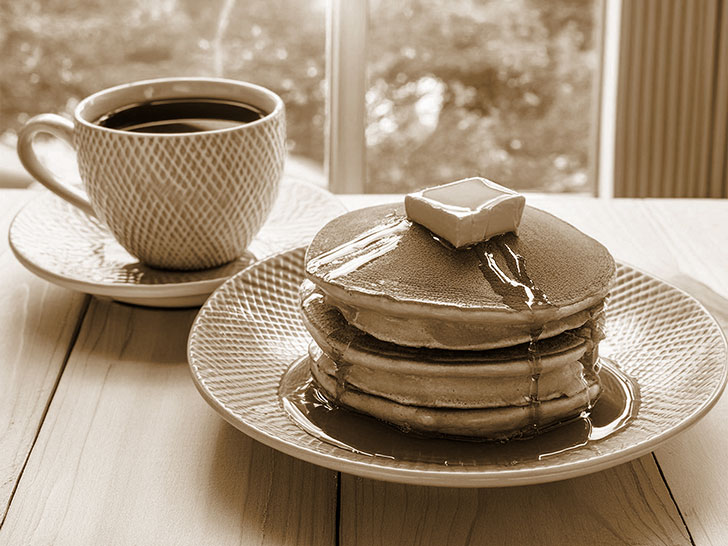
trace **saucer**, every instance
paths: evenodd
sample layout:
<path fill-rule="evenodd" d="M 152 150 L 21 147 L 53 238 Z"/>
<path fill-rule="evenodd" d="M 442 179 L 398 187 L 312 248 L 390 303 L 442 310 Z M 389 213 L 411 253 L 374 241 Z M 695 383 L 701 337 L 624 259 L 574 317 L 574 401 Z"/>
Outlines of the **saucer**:
<path fill-rule="evenodd" d="M 90 217 L 50 192 L 46 192 L 26 205 L 14 218 L 9 229 L 9 244 L 20 263 L 37 276 L 62 287 L 131 304 L 160 307 L 185 307 L 201 305 L 214 290 L 228 278 L 255 262 L 284 250 L 307 244 L 322 225 L 347 210 L 342 203 L 328 191 L 307 183 L 283 179 L 278 198 L 267 220 L 242 257 L 220 267 L 197 271 L 168 271 L 151 268 L 141 263 L 118 244 L 108 229 L 95 218 Z"/>
<path fill-rule="evenodd" d="M 305 378 L 289 373 L 306 354 L 311 338 L 301 320 L 298 302 L 298 288 L 303 279 L 304 247 L 264 259 L 227 281 L 205 302 L 191 329 L 188 344 L 188 359 L 195 385 L 205 400 L 228 422 L 256 440 L 299 459 L 353 475 L 403 483 L 457 487 L 501 487 L 549 482 L 596 472 L 639 457 L 695 423 L 716 403 L 726 384 L 726 340 L 719 325 L 698 301 L 679 289 L 626 264 L 619 264 L 606 313 L 607 338 L 600 343 L 600 355 L 607 357 L 638 384 L 640 405 L 625 427 L 594 441 L 529 457 L 510 458 L 513 443 L 484 445 L 474 456 L 473 447 L 443 452 L 442 446 L 419 441 L 417 450 L 406 453 L 392 449 L 391 434 L 377 443 L 383 451 L 363 451 L 350 442 L 360 438 L 366 429 L 339 422 L 326 437 L 310 433 L 286 409 L 287 378 L 304 383 Z M 532 440 L 521 442 L 523 449 Z"/>

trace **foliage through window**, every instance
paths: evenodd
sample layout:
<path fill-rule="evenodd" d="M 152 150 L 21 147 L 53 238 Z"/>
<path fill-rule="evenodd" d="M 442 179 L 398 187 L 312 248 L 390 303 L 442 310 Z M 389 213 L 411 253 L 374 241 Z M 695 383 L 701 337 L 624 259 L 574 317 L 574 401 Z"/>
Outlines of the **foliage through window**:
<path fill-rule="evenodd" d="M 369 89 L 367 93 L 368 192 L 406 191 L 478 174 L 518 189 L 542 191 L 593 192 L 594 183 L 589 174 L 593 118 L 593 89 L 598 58 L 595 0 L 406 0 L 402 1 L 370 0 L 369 45 Z"/>
<path fill-rule="evenodd" d="M 367 192 L 402 192 L 475 174 L 486 176 L 517 189 L 544 191 L 594 191 L 590 171 L 595 76 L 598 61 L 595 0 L 369 0 L 367 127 Z M 279 93 L 287 104 L 289 153 L 309 159 L 318 169 L 323 164 L 325 113 L 325 28 L 327 0 L 125 0 L 117 3 L 98 0 L 16 0 L 0 3 L 0 42 L 4 55 L 1 64 L 0 141 L 12 147 L 16 131 L 32 115 L 43 112 L 70 112 L 79 99 L 99 89 L 132 80 L 177 75 L 221 76 L 260 83 Z"/>
<path fill-rule="evenodd" d="M 309 158 L 319 166 L 323 160 L 323 138 L 325 91 L 325 0 L 213 0 L 202 2 L 195 0 L 123 0 L 117 3 L 98 0 L 15 0 L 0 3 L 0 43 L 3 51 L 0 114 L 0 140 L 13 146 L 15 133 L 30 116 L 44 112 L 70 113 L 81 98 L 103 88 L 135 80 L 169 76 L 218 76 L 249 81 L 271 88 L 283 98 L 287 107 L 289 151 L 293 154 Z"/>

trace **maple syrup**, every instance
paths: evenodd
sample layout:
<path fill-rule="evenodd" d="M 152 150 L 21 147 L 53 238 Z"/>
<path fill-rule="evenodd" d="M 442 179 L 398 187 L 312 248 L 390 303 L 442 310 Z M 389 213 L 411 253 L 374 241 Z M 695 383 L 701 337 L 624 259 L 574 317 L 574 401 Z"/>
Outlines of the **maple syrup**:
<path fill-rule="evenodd" d="M 540 431 L 537 435 L 523 439 L 514 439 L 506 442 L 426 435 L 411 431 L 404 431 L 374 418 L 335 404 L 311 377 L 309 370 L 309 357 L 305 356 L 294 362 L 282 377 L 278 395 L 285 412 L 302 429 L 319 440 L 346 450 L 375 458 L 385 458 L 416 463 L 423 462 L 451 466 L 513 466 L 525 462 L 543 460 L 603 439 L 625 428 L 637 413 L 640 402 L 639 387 L 609 359 L 600 358 L 601 370 L 602 394 L 593 406 L 576 417 Z"/>

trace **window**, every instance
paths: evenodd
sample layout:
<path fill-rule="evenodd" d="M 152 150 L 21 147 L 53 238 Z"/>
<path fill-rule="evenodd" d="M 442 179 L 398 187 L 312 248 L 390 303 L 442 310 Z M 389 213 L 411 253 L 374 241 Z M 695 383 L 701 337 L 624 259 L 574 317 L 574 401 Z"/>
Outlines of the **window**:
<path fill-rule="evenodd" d="M 366 94 L 367 191 L 379 192 L 406 191 L 478 174 L 517 189 L 553 192 L 594 192 L 593 161 L 595 130 L 595 91 L 599 61 L 597 0 L 406 0 L 395 2 L 369 0 L 370 11 L 367 61 L 369 82 Z"/>
<path fill-rule="evenodd" d="M 195 0 L 127 0 L 120 2 L 97 0 L 15 0 L 0 3 L 0 42 L 3 53 L 0 87 L 0 143 L 14 149 L 16 132 L 30 116 L 44 112 L 70 113 L 81 98 L 103 88 L 135 80 L 168 76 L 218 76 L 255 82 L 270 88 L 281 95 L 287 106 L 289 151 L 299 161 L 321 171 L 324 152 L 325 90 L 325 36 L 326 0 L 213 0 L 202 2 Z M 50 153 L 63 144 L 56 140 L 49 140 Z M 55 156 L 70 157 L 66 152 Z"/>
<path fill-rule="evenodd" d="M 222 76 L 261 83 L 279 93 L 287 104 L 290 157 L 319 171 L 324 161 L 326 124 L 326 12 L 330 10 L 332 36 L 329 51 L 329 70 L 339 70 L 339 84 L 331 84 L 331 116 L 339 118 L 339 131 L 332 124 L 329 166 L 338 159 L 349 171 L 329 170 L 334 191 L 401 192 L 478 173 L 520 190 L 594 192 L 595 104 L 600 0 L 262 0 L 198 2 L 194 0 L 130 0 L 116 4 L 95 0 L 17 0 L 0 4 L 0 13 L 5 23 L 0 39 L 4 53 L 0 111 L 0 142 L 14 147 L 14 134 L 29 116 L 43 112 L 70 112 L 79 99 L 99 89 L 127 81 L 171 75 Z M 361 177 L 350 175 L 360 166 Z"/>

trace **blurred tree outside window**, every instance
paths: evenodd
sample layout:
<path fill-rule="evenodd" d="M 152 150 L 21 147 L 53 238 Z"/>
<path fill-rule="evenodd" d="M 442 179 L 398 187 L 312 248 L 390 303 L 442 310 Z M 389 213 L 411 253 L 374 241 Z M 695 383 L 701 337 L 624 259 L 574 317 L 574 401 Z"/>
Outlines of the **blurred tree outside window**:
<path fill-rule="evenodd" d="M 594 192 L 595 182 L 589 173 L 595 128 L 594 89 L 599 60 L 597 17 L 598 0 L 401 0 L 397 2 L 370 0 L 367 109 L 367 190 L 371 192 L 407 191 L 475 175 L 488 177 L 514 189 L 550 192 Z"/>
<path fill-rule="evenodd" d="M 590 175 L 593 132 L 594 86 L 599 62 L 597 0 L 369 0 L 367 76 L 367 192 L 403 192 L 468 176 L 482 175 L 522 191 L 593 192 L 595 182 Z M 14 147 L 16 132 L 30 116 L 44 112 L 70 113 L 80 99 L 98 90 L 129 81 L 166 76 L 216 76 L 244 80 L 264 85 L 281 95 L 287 106 L 289 153 L 320 169 L 323 163 L 326 113 L 325 38 L 327 0 L 166 0 L 16 0 L 0 3 L 0 42 L 4 54 L 0 66 L 0 143 Z"/>
<path fill-rule="evenodd" d="M 248 81 L 268 87 L 280 95 L 286 104 L 289 152 L 299 158 L 306 158 L 318 171 L 322 169 L 324 142 L 326 0 L 121 0 L 114 2 L 103 0 L 15 0 L 0 2 L 0 39 L 3 55 L 0 65 L 0 143 L 14 147 L 18 129 L 32 116 L 46 111 L 70 115 L 80 99 L 98 90 L 136 80 L 173 76 L 222 77 Z"/>

